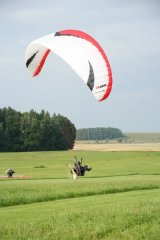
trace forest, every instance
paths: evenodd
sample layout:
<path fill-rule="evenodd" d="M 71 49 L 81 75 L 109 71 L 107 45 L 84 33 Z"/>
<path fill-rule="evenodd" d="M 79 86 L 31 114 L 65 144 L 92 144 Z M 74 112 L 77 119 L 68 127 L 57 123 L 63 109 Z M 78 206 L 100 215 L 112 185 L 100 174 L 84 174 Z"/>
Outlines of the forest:
<path fill-rule="evenodd" d="M 6 108 L 0 109 L 0 151 L 3 152 L 34 151 L 38 151 L 59 150 L 67 150 L 73 148 L 76 136 L 76 129 L 73 123 L 67 118 L 59 114 L 58 115 L 54 114 L 53 116 L 43 110 L 39 113 L 33 110 L 26 112 L 22 113 L 13 109 L 10 107 Z"/>
<path fill-rule="evenodd" d="M 117 128 L 108 127 L 104 128 L 99 127 L 95 128 L 88 128 L 78 129 L 77 132 L 76 139 L 79 140 L 103 140 L 107 141 L 116 139 L 117 140 L 120 142 L 124 140 L 126 137 L 122 132 L 121 130 Z"/>

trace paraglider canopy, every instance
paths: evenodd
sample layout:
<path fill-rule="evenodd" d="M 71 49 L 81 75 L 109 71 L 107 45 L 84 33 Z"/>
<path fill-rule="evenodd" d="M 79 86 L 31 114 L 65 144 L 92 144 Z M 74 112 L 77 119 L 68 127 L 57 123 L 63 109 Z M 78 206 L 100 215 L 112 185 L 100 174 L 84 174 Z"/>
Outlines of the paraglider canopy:
<path fill-rule="evenodd" d="M 58 32 L 47 35 L 34 41 L 29 44 L 26 50 L 25 58 L 26 62 L 26 66 L 32 74 L 33 77 L 37 76 L 40 72 L 50 51 L 56 54 L 69 64 L 72 69 L 76 72 L 89 88 L 96 99 L 99 101 L 105 100 L 109 95 L 111 91 L 112 87 L 112 74 L 110 65 L 106 55 L 102 48 L 96 40 L 86 33 L 78 30 L 63 30 Z"/>

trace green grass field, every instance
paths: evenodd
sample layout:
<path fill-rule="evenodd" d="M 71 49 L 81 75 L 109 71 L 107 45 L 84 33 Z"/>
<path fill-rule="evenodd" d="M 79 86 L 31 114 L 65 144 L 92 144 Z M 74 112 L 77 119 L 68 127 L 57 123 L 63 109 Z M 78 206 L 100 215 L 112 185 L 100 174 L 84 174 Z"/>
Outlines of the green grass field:
<path fill-rule="evenodd" d="M 28 240 L 77 239 L 81 240 L 86 239 L 131 240 L 160 240 L 160 152 L 101 152 L 79 151 L 75 152 L 71 151 L 56 151 L 54 152 L 3 153 L 0 153 L 0 175 L 4 175 L 7 168 L 12 167 L 16 171 L 15 175 L 22 175 L 31 176 L 31 178 L 25 179 L 0 179 L 0 240 L 6 240 L 14 239 L 17 240 Z M 85 176 L 75 181 L 68 178 L 67 164 L 73 161 L 75 153 L 78 158 L 83 157 L 85 163 L 93 168 L 92 172 L 87 172 Z"/>

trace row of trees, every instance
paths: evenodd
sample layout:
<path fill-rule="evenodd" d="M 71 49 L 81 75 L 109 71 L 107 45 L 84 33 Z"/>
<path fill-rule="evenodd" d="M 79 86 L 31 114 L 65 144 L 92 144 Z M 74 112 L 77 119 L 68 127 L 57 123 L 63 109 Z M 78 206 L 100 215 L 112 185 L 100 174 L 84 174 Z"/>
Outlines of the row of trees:
<path fill-rule="evenodd" d="M 63 116 L 54 114 L 53 116 L 43 110 L 39 114 L 33 110 L 29 111 L 31 112 L 26 112 L 22 113 L 15 110 L 9 107 L 10 108 L 6 108 L 0 109 L 0 151 L 34 151 L 41 150 L 39 151 L 50 150 L 65 150 L 73 148 L 76 136 L 76 129 L 74 125 L 70 120 Z"/>
<path fill-rule="evenodd" d="M 121 131 L 120 129 L 114 128 L 109 127 L 107 128 L 90 128 L 78 129 L 77 132 L 77 140 L 110 140 L 117 139 L 121 140 L 125 137 Z"/>

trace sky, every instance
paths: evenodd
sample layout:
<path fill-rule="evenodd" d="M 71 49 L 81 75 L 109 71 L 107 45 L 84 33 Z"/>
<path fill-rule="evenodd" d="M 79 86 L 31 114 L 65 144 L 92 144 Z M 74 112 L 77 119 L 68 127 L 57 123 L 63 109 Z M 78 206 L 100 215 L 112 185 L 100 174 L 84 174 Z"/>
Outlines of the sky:
<path fill-rule="evenodd" d="M 79 1 L 71 0 L 9 0 L 0 0 L 0 27 L 1 31 L 0 46 L 1 57 L 0 58 L 0 108 L 9 107 L 21 112 L 29 111 L 33 108 L 37 113 L 43 109 L 51 114 L 60 114 L 66 117 L 74 124 L 77 129 L 81 128 L 96 127 L 114 127 L 119 129 L 124 132 L 160 132 L 160 18 L 160 0 L 83 0 Z M 72 69 L 62 59 L 50 53 L 43 69 L 38 77 L 33 78 L 26 68 L 24 58 L 27 45 L 33 40 L 64 29 L 77 29 L 88 33 L 97 40 L 104 50 L 109 60 L 112 69 L 113 81 L 113 86 L 111 94 L 105 101 L 97 102 L 89 89 Z"/>

